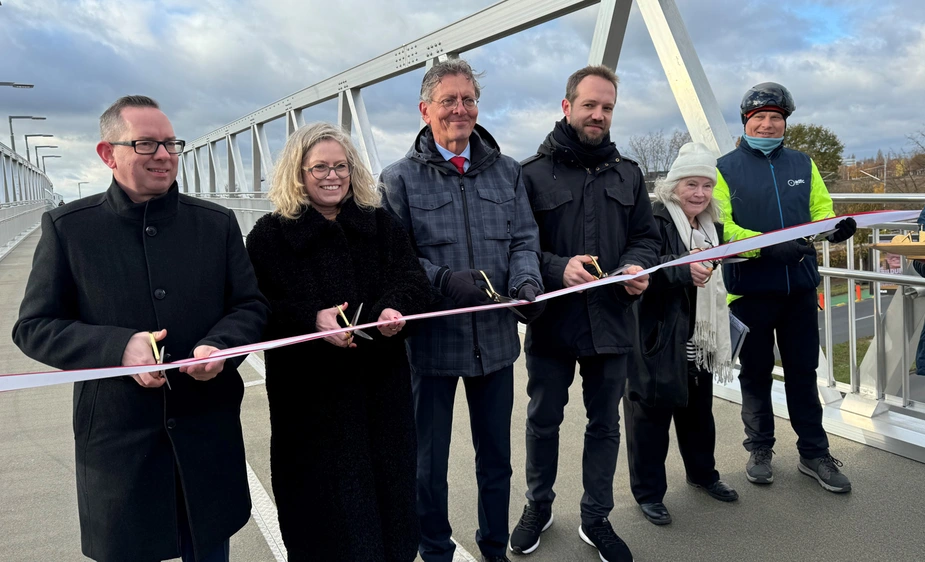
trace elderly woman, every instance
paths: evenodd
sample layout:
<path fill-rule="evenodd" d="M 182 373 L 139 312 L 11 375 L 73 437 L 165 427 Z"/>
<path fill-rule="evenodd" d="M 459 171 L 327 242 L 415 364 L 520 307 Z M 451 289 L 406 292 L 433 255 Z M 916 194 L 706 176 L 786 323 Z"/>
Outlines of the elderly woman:
<path fill-rule="evenodd" d="M 670 524 L 671 517 L 663 502 L 667 487 L 665 465 L 669 442 L 669 427 L 673 417 L 688 483 L 721 501 L 735 501 L 738 497 L 736 491 L 722 481 L 714 466 L 715 429 L 712 411 L 712 385 L 714 374 L 723 381 L 732 379 L 728 311 L 721 269 L 714 269 L 712 263 L 695 264 L 662 269 L 653 274 L 638 308 L 640 342 L 636 359 L 638 369 L 630 376 L 624 408 L 632 492 L 646 519 L 657 525 Z M 688 143 L 683 146 L 666 179 L 656 183 L 653 213 L 662 235 L 661 264 L 715 245 L 722 241 L 722 225 L 717 224 L 718 210 L 711 196 L 716 179 L 715 157 L 704 144 Z"/>
<path fill-rule="evenodd" d="M 266 338 L 273 339 L 341 328 L 339 317 L 360 323 L 396 321 L 363 332 L 370 340 L 342 332 L 306 343 L 266 351 L 267 393 L 270 407 L 272 484 L 278 509 L 280 526 L 290 561 L 317 560 L 410 561 L 415 558 L 419 535 L 415 504 L 415 445 L 410 377 L 400 316 L 423 312 L 431 301 L 431 288 L 404 229 L 380 206 L 380 187 L 362 163 L 347 133 L 324 122 L 299 129 L 289 138 L 281 154 L 268 196 L 277 209 L 259 220 L 246 240 L 261 290 L 272 305 Z"/>

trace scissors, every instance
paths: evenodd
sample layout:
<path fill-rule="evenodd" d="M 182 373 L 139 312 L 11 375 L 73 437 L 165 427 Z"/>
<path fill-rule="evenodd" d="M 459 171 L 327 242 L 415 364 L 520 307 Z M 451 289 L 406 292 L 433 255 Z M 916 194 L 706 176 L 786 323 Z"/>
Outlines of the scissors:
<path fill-rule="evenodd" d="M 835 228 L 813 235 L 807 236 L 803 238 L 808 244 L 812 244 L 816 242 L 820 238 L 826 238 L 830 235 L 836 232 L 839 228 Z"/>
<path fill-rule="evenodd" d="M 154 357 L 158 365 L 163 364 L 166 356 L 166 347 L 162 346 L 159 351 L 154 333 L 149 332 L 149 338 L 152 348 Z M 164 379 L 167 385 L 168 389 L 172 390 L 168 379 L 167 379 L 165 371 L 160 371 L 161 375 Z"/>
<path fill-rule="evenodd" d="M 344 327 L 353 327 L 357 322 L 363 307 L 362 302 L 357 308 L 352 320 L 350 322 L 345 315 L 343 310 L 340 305 L 335 305 L 335 306 L 344 322 L 346 326 Z M 353 333 L 368 340 L 373 340 L 373 338 L 361 330 L 354 330 Z"/>
<path fill-rule="evenodd" d="M 591 259 L 592 264 L 596 272 L 588 272 L 597 279 L 624 274 L 630 266 L 628 265 L 624 265 L 617 269 L 610 272 L 603 272 L 595 257 L 588 254 L 585 255 Z M 624 281 L 617 284 L 625 285 Z"/>
<path fill-rule="evenodd" d="M 497 303 L 520 302 L 515 299 L 503 296 L 496 292 L 491 283 L 485 271 L 479 270 L 487 286 L 484 290 L 489 298 L 493 301 Z M 526 317 L 519 311 L 515 308 L 512 307 L 510 310 L 522 319 L 526 320 Z"/>

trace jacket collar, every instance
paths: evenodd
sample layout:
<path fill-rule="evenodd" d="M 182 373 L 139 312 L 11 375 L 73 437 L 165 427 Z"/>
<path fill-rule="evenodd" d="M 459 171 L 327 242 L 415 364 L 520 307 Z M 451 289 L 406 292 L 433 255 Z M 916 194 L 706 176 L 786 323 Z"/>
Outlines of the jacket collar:
<path fill-rule="evenodd" d="M 500 157 L 500 148 L 495 140 L 486 129 L 476 123 L 468 142 L 471 148 L 470 161 L 470 166 L 464 175 L 474 175 L 486 168 Z M 407 152 L 406 157 L 428 165 L 438 170 L 445 175 L 459 175 L 458 170 L 439 153 L 433 136 L 431 128 L 428 124 L 418 134 L 411 149 Z"/>
<path fill-rule="evenodd" d="M 544 141 L 537 150 L 538 153 L 551 157 L 555 161 L 567 166 L 576 167 L 584 169 L 591 167 L 595 167 L 605 162 L 619 163 L 623 159 L 614 143 L 610 142 L 608 147 L 601 151 L 603 158 L 595 162 L 586 163 L 582 161 L 582 157 L 570 148 L 559 143 L 554 137 L 554 132 L 550 132 Z M 591 160 L 594 159 L 586 156 L 584 160 Z"/>
<path fill-rule="evenodd" d="M 179 204 L 179 189 L 176 180 L 171 186 L 167 192 L 142 203 L 136 203 L 132 201 L 121 186 L 113 179 L 105 197 L 112 209 L 120 216 L 134 220 L 144 220 L 151 221 L 171 217 L 177 213 Z"/>
<path fill-rule="evenodd" d="M 357 233 L 363 236 L 375 236 L 377 232 L 376 216 L 374 210 L 363 210 L 357 206 L 354 198 L 350 197 L 342 203 L 340 212 L 333 221 L 326 218 L 315 209 L 311 207 L 305 208 L 301 215 L 295 219 L 280 219 L 280 227 L 285 238 L 296 251 L 300 252 L 310 245 L 314 237 L 323 236 L 338 230 Z"/>

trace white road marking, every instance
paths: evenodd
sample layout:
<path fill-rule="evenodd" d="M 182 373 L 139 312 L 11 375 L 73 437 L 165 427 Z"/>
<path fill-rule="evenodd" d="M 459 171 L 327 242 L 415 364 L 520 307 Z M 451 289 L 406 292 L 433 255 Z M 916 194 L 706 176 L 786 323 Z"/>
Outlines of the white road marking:
<path fill-rule="evenodd" d="M 287 562 L 288 554 L 282 539 L 279 527 L 277 511 L 275 505 L 258 478 L 249 463 L 246 464 L 248 479 L 252 501 L 252 517 L 263 535 L 277 562 Z"/>
<path fill-rule="evenodd" d="M 246 360 L 251 367 L 255 370 L 262 379 L 266 380 L 266 373 L 265 364 L 263 360 L 259 358 L 256 354 L 252 353 L 246 357 Z"/>
<path fill-rule="evenodd" d="M 476 562 L 478 561 L 453 538 L 451 536 L 451 540 L 456 544 L 456 549 L 454 553 L 454 562 Z"/>

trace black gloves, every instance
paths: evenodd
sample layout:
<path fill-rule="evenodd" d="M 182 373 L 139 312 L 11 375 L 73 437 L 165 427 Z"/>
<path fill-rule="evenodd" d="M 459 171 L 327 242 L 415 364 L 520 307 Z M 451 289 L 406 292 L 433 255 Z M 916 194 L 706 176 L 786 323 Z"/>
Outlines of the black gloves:
<path fill-rule="evenodd" d="M 444 268 L 438 273 L 439 287 L 443 294 L 453 300 L 458 307 L 468 307 L 487 304 L 490 302 L 485 290 L 476 285 L 476 281 L 481 281 L 483 278 L 478 270 L 467 270 L 452 272 L 448 268 Z"/>
<path fill-rule="evenodd" d="M 537 318 L 542 313 L 546 305 L 546 301 L 541 302 L 528 305 L 523 305 L 519 306 L 514 309 L 521 313 L 526 319 L 518 317 L 518 320 L 525 324 L 528 324 Z M 524 283 L 517 292 L 516 298 L 520 300 L 525 300 L 533 303 L 536 297 L 542 294 L 543 291 L 530 283 Z"/>
<path fill-rule="evenodd" d="M 804 257 L 815 255 L 815 248 L 802 239 L 796 239 L 769 246 L 761 249 L 761 256 L 788 266 L 797 265 Z"/>
<path fill-rule="evenodd" d="M 852 217 L 848 217 L 839 222 L 836 226 L 837 230 L 828 236 L 827 240 L 832 243 L 839 243 L 846 240 L 855 234 L 857 227 L 856 222 Z"/>

